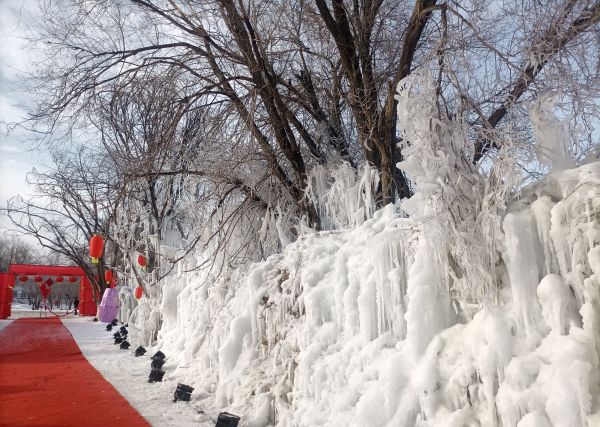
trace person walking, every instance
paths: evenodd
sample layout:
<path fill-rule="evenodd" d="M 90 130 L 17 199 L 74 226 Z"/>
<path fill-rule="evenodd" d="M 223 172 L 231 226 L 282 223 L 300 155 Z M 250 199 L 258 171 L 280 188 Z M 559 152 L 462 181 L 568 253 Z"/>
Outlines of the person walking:
<path fill-rule="evenodd" d="M 79 314 L 77 313 L 79 302 L 79 301 L 76 297 L 73 302 L 74 311 L 74 315 L 75 315 Z"/>

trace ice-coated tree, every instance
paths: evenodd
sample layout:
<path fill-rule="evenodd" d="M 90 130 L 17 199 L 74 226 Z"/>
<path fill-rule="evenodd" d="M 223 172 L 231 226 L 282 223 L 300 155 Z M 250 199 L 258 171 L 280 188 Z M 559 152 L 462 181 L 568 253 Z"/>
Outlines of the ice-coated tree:
<path fill-rule="evenodd" d="M 534 130 L 523 107 L 542 93 L 556 92 L 560 117 L 573 137 L 565 152 L 577 161 L 589 156 L 594 146 L 592 127 L 598 115 L 596 96 L 599 90 L 597 41 L 600 4 L 591 0 L 513 1 L 368 1 L 326 0 L 281 2 L 220 0 L 213 2 L 143 0 L 91 2 L 74 0 L 41 4 L 44 16 L 34 42 L 41 51 L 34 78 L 41 98 L 30 121 L 53 140 L 59 130 L 73 133 L 87 125 L 86 143 L 97 151 L 88 161 L 111 165 L 114 213 L 110 218 L 123 253 L 138 249 L 170 259 L 172 266 L 196 246 L 222 266 L 275 252 L 309 227 L 316 230 L 354 223 L 374 210 L 369 192 L 376 207 L 410 196 L 415 186 L 396 166 L 412 143 L 396 120 L 398 82 L 415 73 L 425 76 L 433 87 L 436 119 L 462 128 L 464 141 L 452 147 L 457 175 L 481 174 L 499 183 L 507 155 L 518 159 L 519 174 L 537 178 L 546 171 L 530 163 L 541 146 L 533 143 Z M 179 252 L 158 251 L 156 241 L 164 240 L 166 228 L 177 231 Z M 355 206 L 356 212 L 340 214 L 340 206 Z M 376 176 L 359 180 L 365 169 Z M 212 258 L 208 253 L 228 254 Z"/>

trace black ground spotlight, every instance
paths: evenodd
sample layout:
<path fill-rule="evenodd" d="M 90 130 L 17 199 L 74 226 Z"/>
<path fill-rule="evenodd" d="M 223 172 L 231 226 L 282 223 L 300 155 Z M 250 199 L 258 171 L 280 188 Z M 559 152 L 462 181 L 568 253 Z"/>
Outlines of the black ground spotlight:
<path fill-rule="evenodd" d="M 114 343 L 115 345 L 120 344 L 124 341 L 124 338 L 120 336 L 114 338 Z"/>
<path fill-rule="evenodd" d="M 164 353 L 160 351 L 156 352 L 151 358 L 153 360 L 164 360 L 166 357 Z"/>
<path fill-rule="evenodd" d="M 165 363 L 165 360 L 163 359 L 153 359 L 151 363 L 151 368 L 154 369 L 162 369 Z"/>
<path fill-rule="evenodd" d="M 177 387 L 174 394 L 174 402 L 181 401 L 190 401 L 191 393 L 193 392 L 194 388 L 190 386 L 184 384 L 178 383 Z"/>
<path fill-rule="evenodd" d="M 128 341 L 124 340 L 120 343 L 120 349 L 125 350 L 129 349 L 130 345 L 130 343 Z"/>
<path fill-rule="evenodd" d="M 107 324 L 106 327 L 106 331 L 111 331 L 113 327 L 112 324 Z"/>
<path fill-rule="evenodd" d="M 146 353 L 146 349 L 142 346 L 140 346 L 136 349 L 135 353 L 135 357 L 139 357 L 145 354 Z"/>
<path fill-rule="evenodd" d="M 122 336 L 121 335 L 120 332 L 116 331 L 118 332 L 113 333 L 113 338 L 117 338 Z"/>
<path fill-rule="evenodd" d="M 149 376 L 148 382 L 151 383 L 158 382 L 162 382 L 162 379 L 165 373 L 165 371 L 158 369 L 152 369 Z"/>
<path fill-rule="evenodd" d="M 124 326 L 120 326 L 122 327 L 118 330 L 120 331 L 122 335 L 127 335 L 128 333 L 128 331 L 126 327 Z"/>
<path fill-rule="evenodd" d="M 118 321 L 115 317 L 111 323 L 112 326 L 116 326 L 118 325 Z"/>
<path fill-rule="evenodd" d="M 215 427 L 237 427 L 240 420 L 240 417 L 237 416 L 226 412 L 221 412 L 218 416 L 217 423 L 216 421 Z"/>

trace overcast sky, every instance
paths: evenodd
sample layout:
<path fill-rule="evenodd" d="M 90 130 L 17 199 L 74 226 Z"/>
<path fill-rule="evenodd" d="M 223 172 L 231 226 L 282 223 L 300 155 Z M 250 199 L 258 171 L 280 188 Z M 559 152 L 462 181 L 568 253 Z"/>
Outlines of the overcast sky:
<path fill-rule="evenodd" d="M 25 35 L 31 34 L 34 18 L 35 0 L 0 0 L 0 204 L 4 206 L 7 199 L 16 195 L 26 195 L 32 191 L 26 182 L 26 174 L 34 167 L 43 169 L 44 155 L 39 149 L 33 149 L 32 136 L 21 130 L 10 130 L 10 124 L 21 121 L 26 115 L 24 109 L 26 104 L 32 101 L 24 90 L 22 82 L 25 73 L 31 69 L 30 59 L 26 49 Z M 6 222 L 4 218 L 0 218 L 0 233 L 6 232 Z"/>

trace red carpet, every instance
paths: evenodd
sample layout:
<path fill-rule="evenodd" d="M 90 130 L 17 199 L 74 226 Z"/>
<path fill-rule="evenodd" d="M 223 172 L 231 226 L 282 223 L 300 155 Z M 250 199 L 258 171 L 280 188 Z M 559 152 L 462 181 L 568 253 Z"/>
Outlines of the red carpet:
<path fill-rule="evenodd" d="M 62 324 L 58 318 L 47 318 L 43 319 L 17 319 L 0 332 L 0 426 L 42 426 L 46 427 L 63 426 L 93 427 L 130 426 L 146 426 L 150 425 L 128 403 L 86 360 L 68 330 Z"/>

